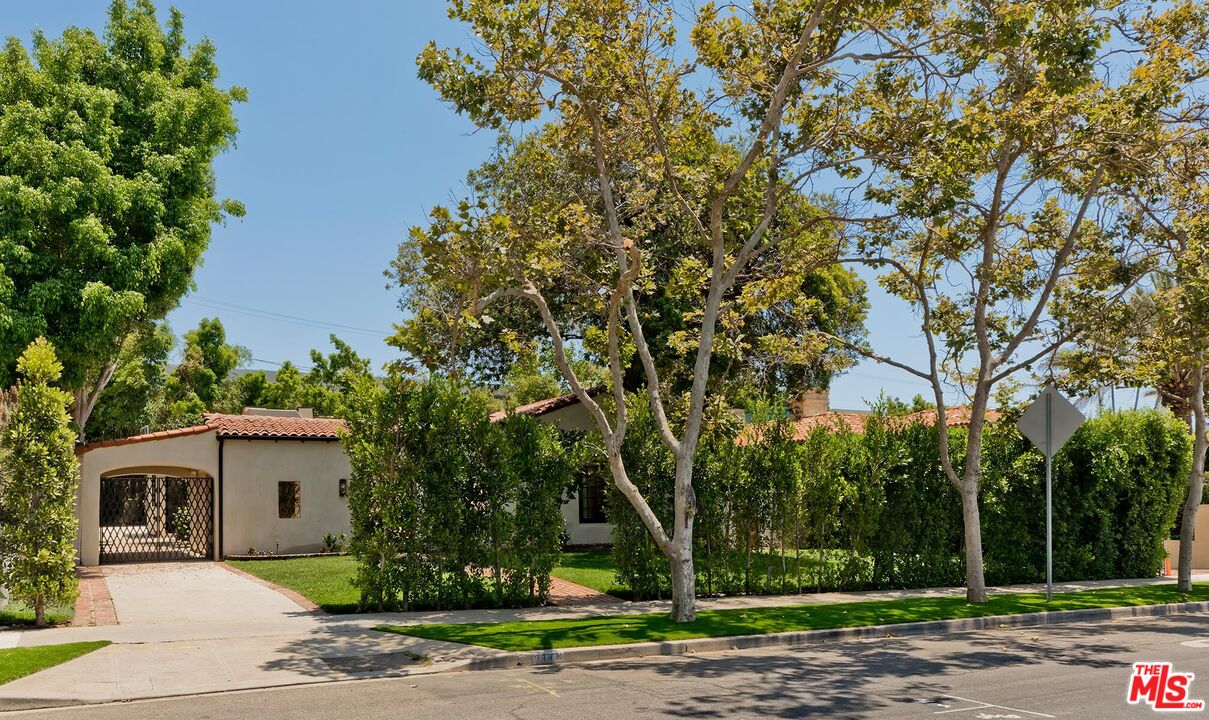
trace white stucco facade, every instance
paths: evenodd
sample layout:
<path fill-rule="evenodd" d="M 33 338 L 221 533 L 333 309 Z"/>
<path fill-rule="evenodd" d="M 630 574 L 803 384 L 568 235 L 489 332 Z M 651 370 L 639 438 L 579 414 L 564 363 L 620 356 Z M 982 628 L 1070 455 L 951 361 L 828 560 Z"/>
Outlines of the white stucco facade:
<path fill-rule="evenodd" d="M 605 522 L 596 523 L 580 522 L 579 491 L 575 491 L 562 507 L 567 535 L 567 544 L 573 546 L 608 545 L 612 543 L 613 524 Z M 588 432 L 596 430 L 596 423 L 582 404 L 577 401 L 562 407 L 535 415 L 543 423 L 554 424 L 564 430 L 574 430 Z"/>
<path fill-rule="evenodd" d="M 77 552 L 81 565 L 98 565 L 101 561 L 102 487 L 107 478 L 145 476 L 160 490 L 159 507 L 140 508 L 140 525 L 128 531 L 132 536 L 160 535 L 172 542 L 164 526 L 172 519 L 164 517 L 163 478 L 185 478 L 208 494 L 204 501 L 212 505 L 209 527 L 212 559 L 250 551 L 292 553 L 322 550 L 324 536 L 350 532 L 347 499 L 341 496 L 341 480 L 347 481 L 350 469 L 346 454 L 335 437 L 298 439 L 262 437 L 224 437 L 219 429 L 200 427 L 166 432 L 83 448 L 80 453 L 81 477 L 76 506 L 79 525 Z M 295 517 L 280 517 L 279 486 L 281 482 L 299 484 Z"/>
<path fill-rule="evenodd" d="M 225 554 L 243 554 L 252 549 L 277 553 L 293 553 L 320 550 L 324 534 L 350 533 L 350 520 L 347 499 L 339 495 L 340 480 L 349 478 L 350 466 L 346 455 L 338 441 L 291 440 L 227 439 L 224 443 L 224 548 Z M 278 482 L 301 482 L 299 518 L 280 518 L 278 509 Z"/>

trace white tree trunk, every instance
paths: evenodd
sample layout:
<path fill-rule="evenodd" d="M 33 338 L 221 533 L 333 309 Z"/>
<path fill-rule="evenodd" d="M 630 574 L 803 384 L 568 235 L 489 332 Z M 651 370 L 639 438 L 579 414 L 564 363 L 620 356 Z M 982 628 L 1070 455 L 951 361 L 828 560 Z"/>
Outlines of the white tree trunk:
<path fill-rule="evenodd" d="M 967 602 L 974 603 L 983 603 L 987 601 L 987 593 L 984 574 L 981 538 L 980 512 L 979 508 L 977 482 L 967 481 L 961 491 L 961 496 L 963 515 L 966 568 Z"/>
<path fill-rule="evenodd" d="M 1194 535 L 1196 517 L 1203 491 L 1206 448 L 1206 418 L 1204 398 L 1204 369 L 1199 363 L 1192 373 L 1192 401 L 1194 438 L 1192 464 L 1190 471 L 1187 495 L 1184 502 L 1180 532 L 1178 567 L 1178 587 L 1181 592 L 1191 592 L 1192 588 L 1191 578 Z"/>

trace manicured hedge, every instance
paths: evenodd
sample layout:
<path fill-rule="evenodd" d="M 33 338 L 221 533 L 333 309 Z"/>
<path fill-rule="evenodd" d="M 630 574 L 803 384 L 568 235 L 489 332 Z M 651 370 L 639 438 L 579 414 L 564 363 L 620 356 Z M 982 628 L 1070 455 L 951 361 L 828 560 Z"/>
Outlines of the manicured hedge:
<path fill-rule="evenodd" d="M 353 468 L 348 489 L 352 532 L 349 549 L 359 564 L 355 583 L 361 590 L 361 606 L 376 609 L 458 608 L 541 604 L 549 594 L 550 574 L 559 557 L 563 525 L 560 503 L 572 479 L 570 461 L 554 429 L 526 416 L 511 416 L 503 422 L 491 422 L 486 398 L 458 384 L 439 380 L 420 383 L 393 376 L 380 385 L 368 382 L 359 387 L 348 417 L 349 431 L 343 442 Z"/>
<path fill-rule="evenodd" d="M 963 531 L 959 497 L 941 472 L 934 427 L 875 416 L 860 435 L 843 428 L 819 428 L 801 443 L 792 439 L 788 423 L 773 424 L 758 443 L 743 446 L 732 441 L 737 430 L 730 419 L 717 419 L 705 434 L 697 460 L 695 487 L 699 509 L 695 529 L 698 592 L 705 594 L 740 594 L 961 585 L 964 581 Z M 1181 500 L 1192 446 L 1187 428 L 1165 411 L 1133 411 L 1103 415 L 1086 423 L 1055 459 L 1055 577 L 1060 580 L 1151 576 L 1163 561 L 1163 545 Z M 1011 414 L 987 428 L 983 439 L 982 522 L 987 581 L 993 585 L 1044 580 L 1044 458 L 1017 431 Z M 621 581 L 638 597 L 665 597 L 670 586 L 666 562 L 623 497 L 613 488 L 606 510 L 614 526 L 614 555 Z M 631 475 L 666 524 L 671 516 L 672 463 L 655 434 L 642 401 L 635 401 L 623 453 Z M 965 428 L 951 429 L 955 463 L 964 462 Z"/>

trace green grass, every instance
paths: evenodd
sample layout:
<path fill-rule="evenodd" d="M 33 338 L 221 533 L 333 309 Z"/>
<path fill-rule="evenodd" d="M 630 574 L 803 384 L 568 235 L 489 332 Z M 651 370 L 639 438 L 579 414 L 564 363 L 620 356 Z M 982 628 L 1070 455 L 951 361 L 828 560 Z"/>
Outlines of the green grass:
<path fill-rule="evenodd" d="M 93 641 L 54 645 L 0 649 L 0 685 L 68 661 L 109 645 L 110 641 Z"/>
<path fill-rule="evenodd" d="M 701 611 L 693 623 L 675 624 L 664 614 L 626 615 L 559 620 L 497 623 L 380 626 L 379 630 L 424 638 L 485 646 L 512 651 L 775 633 L 1036 612 L 1164 604 L 1176 602 L 1209 600 L 1209 582 L 1195 585 L 1190 595 L 1178 593 L 1175 584 L 1090 590 L 1056 595 L 1051 603 L 1041 594 L 994 595 L 986 604 L 967 604 L 962 597 L 907 599 L 830 604 L 808 604 L 795 606 Z"/>
<path fill-rule="evenodd" d="M 241 561 L 228 561 L 231 566 L 267 581 L 297 591 L 324 610 L 331 613 L 351 613 L 356 611 L 360 592 L 351 584 L 356 572 L 355 559 L 351 556 L 327 556 L 323 557 Z"/>
<path fill-rule="evenodd" d="M 630 592 L 616 580 L 614 564 L 610 551 L 566 552 L 562 554 L 559 563 L 550 574 L 564 580 L 594 589 L 600 592 L 626 597 Z"/>
<path fill-rule="evenodd" d="M 0 610 L 0 625 L 11 626 L 34 625 L 34 609 L 22 603 L 14 601 L 9 603 Z M 53 625 L 60 625 L 70 623 L 74 617 L 75 611 L 74 605 L 48 607 L 46 613 L 46 623 Z"/>

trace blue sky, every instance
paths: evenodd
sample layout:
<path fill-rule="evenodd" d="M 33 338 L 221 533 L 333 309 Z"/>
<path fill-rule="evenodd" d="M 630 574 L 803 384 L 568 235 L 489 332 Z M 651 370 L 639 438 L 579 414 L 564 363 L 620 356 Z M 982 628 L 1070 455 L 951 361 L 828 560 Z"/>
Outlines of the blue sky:
<path fill-rule="evenodd" d="M 495 142 L 492 134 L 479 132 L 438 100 L 432 89 L 416 78 L 414 58 L 425 42 L 467 45 L 467 31 L 447 18 L 440 0 L 351 0 L 339 3 L 274 0 L 177 0 L 191 42 L 206 35 L 216 43 L 222 83 L 247 86 L 251 100 L 237 108 L 241 129 L 237 148 L 220 157 L 216 165 L 220 195 L 245 202 L 248 216 L 216 228 L 204 264 L 196 274 L 197 288 L 168 319 L 178 335 L 208 316 L 221 317 L 231 340 L 249 348 L 263 369 L 288 359 L 306 366 L 310 347 L 326 348 L 332 331 L 379 365 L 398 356 L 381 341 L 400 316 L 382 273 L 408 227 L 423 222 L 428 207 L 447 201 L 470 169 L 483 161 Z M 27 41 L 33 28 L 54 36 L 70 25 L 102 30 L 108 0 L 6 0 L 0 8 L 0 33 Z M 866 362 L 836 381 L 832 389 L 833 407 L 861 407 L 881 390 L 904 397 L 931 392 L 926 384 L 895 369 Z M 872 311 L 869 327 L 874 347 L 918 363 L 923 357 L 917 322 L 898 302 L 871 288 Z"/>

